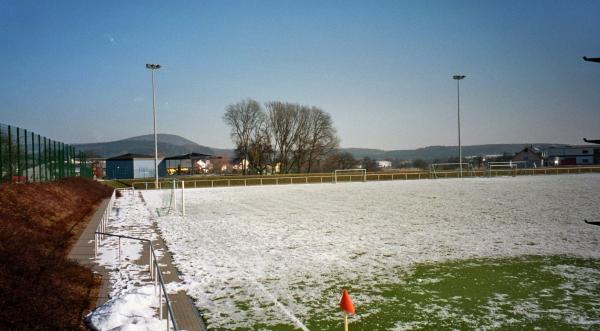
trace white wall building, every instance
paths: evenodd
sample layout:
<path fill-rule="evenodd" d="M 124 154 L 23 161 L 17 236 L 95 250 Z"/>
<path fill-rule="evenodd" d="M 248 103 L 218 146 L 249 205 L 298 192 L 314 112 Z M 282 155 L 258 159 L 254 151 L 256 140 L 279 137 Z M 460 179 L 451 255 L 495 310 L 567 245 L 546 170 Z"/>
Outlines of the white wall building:
<path fill-rule="evenodd" d="M 378 168 L 382 169 L 391 168 L 392 168 L 392 163 L 391 161 L 383 160 L 378 160 L 376 161 Z"/>

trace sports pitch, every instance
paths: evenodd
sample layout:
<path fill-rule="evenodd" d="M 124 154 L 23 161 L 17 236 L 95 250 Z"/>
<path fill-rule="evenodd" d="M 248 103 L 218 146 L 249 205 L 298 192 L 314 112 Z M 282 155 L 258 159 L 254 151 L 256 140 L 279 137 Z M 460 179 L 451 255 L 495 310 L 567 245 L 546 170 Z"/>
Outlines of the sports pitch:
<path fill-rule="evenodd" d="M 583 220 L 600 220 L 600 175 L 579 175 L 435 180 L 247 187 L 186 190 L 186 217 L 172 215 L 159 218 L 159 227 L 186 282 L 186 288 L 212 329 L 319 330 L 341 329 L 341 318 L 338 303 L 342 288 L 347 287 L 358 312 L 351 319 L 350 330 L 366 330 L 540 328 L 594 329 L 600 326 L 600 228 L 585 224 Z M 160 207 L 164 192 L 146 191 L 144 196 L 151 210 Z"/>

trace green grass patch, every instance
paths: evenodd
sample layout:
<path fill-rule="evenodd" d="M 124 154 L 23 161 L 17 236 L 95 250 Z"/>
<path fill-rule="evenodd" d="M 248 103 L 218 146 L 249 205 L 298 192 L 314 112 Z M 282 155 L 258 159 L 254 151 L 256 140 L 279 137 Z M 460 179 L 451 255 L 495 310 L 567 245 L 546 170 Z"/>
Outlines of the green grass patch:
<path fill-rule="evenodd" d="M 510 258 L 476 259 L 417 265 L 413 268 L 397 270 L 398 283 L 387 284 L 370 281 L 376 285 L 358 285 L 348 288 L 357 309 L 357 315 L 351 318 L 350 330 L 473 330 L 477 329 L 512 330 L 592 330 L 600 328 L 600 261 L 566 256 L 527 256 Z M 311 303 L 313 312 L 309 318 L 300 317 L 310 330 L 342 330 L 342 316 L 336 304 L 342 286 L 335 285 L 328 293 L 335 298 L 319 303 Z M 255 324 L 250 327 L 256 330 L 295 330 L 294 325 L 271 325 Z M 301 293 L 296 296 L 301 301 Z"/>

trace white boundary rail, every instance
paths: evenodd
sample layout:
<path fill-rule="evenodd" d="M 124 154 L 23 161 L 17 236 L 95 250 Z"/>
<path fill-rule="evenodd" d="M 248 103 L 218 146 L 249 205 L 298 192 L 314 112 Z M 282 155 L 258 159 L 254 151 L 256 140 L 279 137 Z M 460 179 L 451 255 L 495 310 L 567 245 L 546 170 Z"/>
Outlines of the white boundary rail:
<path fill-rule="evenodd" d="M 366 182 L 367 180 L 367 173 L 366 169 L 362 169 L 358 168 L 359 169 L 338 169 L 334 170 L 333 175 L 333 183 L 337 184 L 338 180 L 338 173 L 347 173 L 345 172 L 361 173 L 358 175 L 349 174 L 345 175 L 339 175 L 339 177 L 347 177 L 349 178 L 349 182 L 352 182 L 352 177 L 355 176 L 360 176 L 361 180 L 361 181 Z"/>
<path fill-rule="evenodd" d="M 124 189 L 118 189 L 114 190 L 105 210 L 95 233 L 94 248 L 95 257 L 97 258 L 97 256 L 99 245 L 105 236 L 116 237 L 118 238 L 118 252 L 119 266 L 121 263 L 121 238 L 135 240 L 148 243 L 150 249 L 149 258 L 149 269 L 151 280 L 154 280 L 155 291 L 155 295 L 158 288 L 159 304 L 159 319 L 162 320 L 163 310 L 163 298 L 167 308 L 167 330 L 179 331 L 177 325 L 171 304 L 169 300 L 162 276 L 157 258 L 154 249 L 150 240 L 122 235 L 107 233 L 106 231 L 108 223 L 116 197 L 116 191 L 126 192 L 127 191 L 132 192 L 129 194 L 134 194 L 134 189 L 130 188 L 126 188 Z M 171 328 L 169 324 L 169 319 L 171 322 Z"/>
<path fill-rule="evenodd" d="M 516 176 L 517 172 L 517 169 L 523 169 L 527 168 L 527 161 L 509 161 L 507 162 L 489 162 L 487 165 L 487 175 L 491 177 L 492 173 L 503 175 L 509 175 Z"/>
<path fill-rule="evenodd" d="M 472 164 L 463 162 L 464 163 L 434 163 L 430 165 L 430 170 L 431 178 L 434 179 L 438 178 L 438 173 L 458 173 L 459 177 L 463 177 L 463 173 L 467 173 L 469 176 L 473 177 L 475 176 L 474 169 Z M 453 167 L 459 169 L 445 170 L 439 171 L 439 169 L 435 169 L 438 167 Z"/>
<path fill-rule="evenodd" d="M 185 188 L 201 188 L 247 186 L 266 185 L 287 185 L 291 184 L 334 183 L 334 178 L 333 174 L 325 175 L 286 176 L 271 176 L 239 178 L 197 179 L 184 179 L 180 178 L 180 182 L 185 182 Z M 517 175 L 541 175 L 564 174 L 593 173 L 600 173 L 600 165 L 595 166 L 565 167 L 544 167 L 517 169 Z M 433 174 L 429 171 L 387 172 L 383 171 L 367 173 L 366 177 L 367 181 L 406 180 L 426 179 L 433 178 Z M 435 170 L 436 178 L 455 177 L 459 171 L 455 170 Z M 137 189 L 153 189 L 154 182 L 135 181 L 130 184 Z M 468 171 L 475 177 L 483 177 L 488 175 L 486 169 L 473 169 Z"/>

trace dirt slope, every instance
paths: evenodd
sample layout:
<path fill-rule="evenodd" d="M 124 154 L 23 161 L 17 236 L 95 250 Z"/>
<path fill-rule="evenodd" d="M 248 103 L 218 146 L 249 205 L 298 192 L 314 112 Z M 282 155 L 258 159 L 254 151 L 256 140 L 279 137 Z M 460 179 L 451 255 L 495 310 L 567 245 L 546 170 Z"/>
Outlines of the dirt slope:
<path fill-rule="evenodd" d="M 95 300 L 94 296 L 99 285 L 99 281 L 91 271 L 67 259 L 69 250 L 85 227 L 99 202 L 111 194 L 111 189 L 99 183 L 78 178 L 69 178 L 58 182 L 25 184 L 0 185 L 0 330 L 18 330 L 83 329 L 82 315 L 87 312 Z"/>

